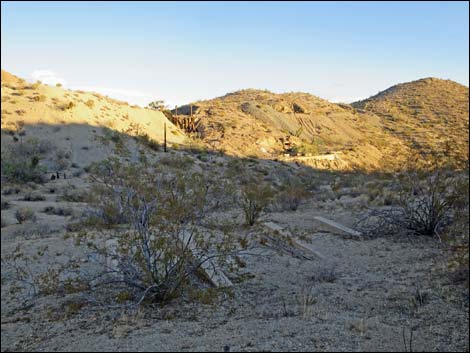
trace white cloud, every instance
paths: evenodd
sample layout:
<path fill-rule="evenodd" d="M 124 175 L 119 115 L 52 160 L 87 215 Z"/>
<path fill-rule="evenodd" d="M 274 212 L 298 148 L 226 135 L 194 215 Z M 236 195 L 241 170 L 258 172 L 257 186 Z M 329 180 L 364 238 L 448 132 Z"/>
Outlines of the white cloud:
<path fill-rule="evenodd" d="M 61 77 L 57 75 L 54 71 L 50 70 L 35 70 L 31 75 L 31 76 L 34 80 L 38 80 L 46 84 L 54 85 L 58 83 L 65 85 L 66 81 Z"/>

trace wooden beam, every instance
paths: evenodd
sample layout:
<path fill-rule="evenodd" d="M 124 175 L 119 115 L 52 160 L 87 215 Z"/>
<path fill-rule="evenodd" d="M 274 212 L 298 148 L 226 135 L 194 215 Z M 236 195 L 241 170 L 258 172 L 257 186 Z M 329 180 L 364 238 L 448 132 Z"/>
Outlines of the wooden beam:
<path fill-rule="evenodd" d="M 200 269 L 203 270 L 207 277 L 215 287 L 232 287 L 233 283 L 230 280 L 220 268 L 214 262 L 209 259 L 201 264 Z M 198 255 L 197 258 L 204 257 L 200 254 L 196 254 L 197 248 L 192 238 L 191 239 L 188 245 L 189 249 L 194 255 Z M 187 243 L 190 236 L 189 232 L 184 234 L 180 236 L 181 241 Z"/>
<path fill-rule="evenodd" d="M 318 257 L 321 259 L 325 259 L 325 256 L 321 254 L 317 251 L 312 248 L 311 245 L 303 241 L 292 235 L 292 233 L 286 228 L 284 228 L 277 224 L 273 222 L 264 222 L 263 224 L 268 228 L 273 231 L 277 231 L 278 232 L 282 235 L 287 237 L 292 240 L 293 243 L 298 247 L 309 252 Z"/>
<path fill-rule="evenodd" d="M 362 236 L 362 233 L 347 227 L 336 222 L 325 218 L 320 216 L 315 216 L 314 219 L 315 219 L 338 230 L 340 230 L 350 235 L 355 236 Z"/>

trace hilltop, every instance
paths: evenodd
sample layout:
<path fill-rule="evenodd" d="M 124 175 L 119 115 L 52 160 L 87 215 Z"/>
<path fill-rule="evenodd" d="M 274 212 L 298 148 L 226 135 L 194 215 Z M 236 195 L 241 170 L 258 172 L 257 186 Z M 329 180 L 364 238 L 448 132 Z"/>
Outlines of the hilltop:
<path fill-rule="evenodd" d="M 1 226 L 2 286 L 2 351 L 63 351 L 71 348 L 82 351 L 116 351 L 131 347 L 135 350 L 184 351 L 188 350 L 273 351 L 401 351 L 405 337 L 413 336 L 413 346 L 423 350 L 462 351 L 468 346 L 468 217 L 468 174 L 452 171 L 414 179 L 415 174 L 376 173 L 400 168 L 413 152 L 424 152 L 421 146 L 413 147 L 404 136 L 391 129 L 418 127 L 431 135 L 434 125 L 407 121 L 407 117 L 374 110 L 372 106 L 335 104 L 306 93 L 276 94 L 268 91 L 244 90 L 178 108 L 172 113 L 140 108 L 93 93 L 29 83 L 2 70 L 2 213 Z M 438 208 L 452 198 L 459 202 L 440 216 L 439 237 L 410 233 L 408 227 L 421 220 L 423 199 Z M 451 133 L 466 121 L 467 129 L 451 135 L 459 144 L 469 129 L 464 97 L 451 108 L 461 113 L 440 123 Z M 190 134 L 172 124 L 192 117 L 198 128 Z M 395 216 L 401 221 L 394 227 L 373 215 Z M 158 292 L 167 293 L 183 277 L 185 284 L 163 297 Z M 162 149 L 164 123 L 170 149 Z M 229 287 L 215 283 L 213 279 L 227 278 Z M 450 248 L 444 239 L 449 237 L 460 242 Z M 459 258 L 455 249 L 465 249 L 467 257 Z M 424 209 L 425 222 L 436 215 Z M 196 265 L 214 257 L 205 269 Z M 442 108 L 428 107 L 433 112 Z"/>
<path fill-rule="evenodd" d="M 307 93 L 291 93 L 277 94 L 267 91 L 249 89 L 235 92 L 210 100 L 201 101 L 178 108 L 178 116 L 189 115 L 191 106 L 195 118 L 199 119 L 198 135 L 208 147 L 220 149 L 231 155 L 240 156 L 256 156 L 257 158 L 272 159 L 295 160 L 321 169 L 380 169 L 382 156 L 393 149 L 401 149 L 400 140 L 390 136 L 383 130 L 380 117 L 365 111 L 358 111 L 349 105 L 332 103 Z M 382 142 L 388 137 L 388 146 Z"/>
<path fill-rule="evenodd" d="M 468 158 L 468 88 L 452 81 L 430 78 L 395 85 L 365 100 L 350 104 L 336 104 L 307 93 L 295 92 L 278 94 L 265 90 L 247 89 L 229 93 L 223 96 L 178 107 L 173 113 L 172 122 L 162 112 L 130 105 L 93 92 L 73 91 L 40 83 L 30 84 L 2 69 L 2 132 L 16 131 L 18 122 L 29 127 L 25 133 L 36 138 L 52 139 L 61 149 L 69 149 L 74 163 L 86 165 L 92 161 L 104 158 L 109 152 L 101 143 L 94 143 L 95 139 L 112 138 L 112 131 L 131 135 L 142 134 L 157 143 L 163 143 L 163 124 L 167 124 L 169 144 L 202 146 L 206 149 L 219 151 L 233 157 L 248 157 L 301 163 L 318 169 L 349 170 L 392 170 L 400 167 L 412 155 L 424 156 L 432 154 L 461 167 Z M 197 121 L 197 131 L 185 134 L 184 127 L 173 126 L 190 115 Z"/>
<path fill-rule="evenodd" d="M 352 103 L 353 107 L 376 114 L 381 117 L 385 129 L 389 131 L 391 135 L 401 138 L 411 149 L 425 153 L 431 153 L 440 154 L 447 158 L 452 157 L 459 161 L 468 160 L 469 104 L 469 91 L 467 87 L 450 80 L 445 80 L 434 78 L 425 78 L 419 80 L 395 85 L 365 100 Z"/>
<path fill-rule="evenodd" d="M 280 94 L 254 89 L 241 90 L 209 100 L 200 101 L 180 107 L 173 111 L 177 119 L 191 114 L 198 121 L 197 136 L 210 148 L 219 149 L 233 156 L 254 156 L 258 158 L 290 160 L 310 165 L 316 168 L 331 169 L 391 170 L 400 167 L 411 156 L 421 159 L 431 154 L 440 161 L 462 166 L 468 158 L 468 88 L 452 81 L 433 78 L 427 78 L 394 86 L 366 100 L 350 104 L 335 104 L 310 94 L 297 92 Z"/>

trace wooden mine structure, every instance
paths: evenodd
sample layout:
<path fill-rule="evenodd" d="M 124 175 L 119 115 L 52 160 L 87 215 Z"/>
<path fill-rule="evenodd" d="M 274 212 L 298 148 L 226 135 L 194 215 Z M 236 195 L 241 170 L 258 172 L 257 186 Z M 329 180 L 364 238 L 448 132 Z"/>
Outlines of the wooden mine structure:
<path fill-rule="evenodd" d="M 199 125 L 201 121 L 201 117 L 192 114 L 193 108 L 191 105 L 190 109 L 190 113 L 189 115 L 185 114 L 181 115 L 178 115 L 178 107 L 175 107 L 175 113 L 172 117 L 172 121 L 177 127 L 181 129 L 187 133 L 196 133 Z"/>

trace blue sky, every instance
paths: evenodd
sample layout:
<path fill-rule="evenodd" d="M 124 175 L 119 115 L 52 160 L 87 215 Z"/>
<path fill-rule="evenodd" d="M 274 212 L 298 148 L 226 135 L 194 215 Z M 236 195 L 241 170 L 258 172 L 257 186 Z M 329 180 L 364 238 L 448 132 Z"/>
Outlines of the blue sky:
<path fill-rule="evenodd" d="M 143 105 L 154 99 L 164 99 L 170 106 L 210 98 L 243 88 L 269 89 L 275 92 L 304 91 L 334 101 L 351 101 L 370 96 L 394 84 L 430 76 L 454 80 L 468 86 L 469 74 L 469 6 L 467 2 L 105 2 L 23 2 L 1 1 L 1 67 L 28 80 L 40 79 L 44 82 L 62 82 L 66 87 L 99 91 L 114 97 Z"/>

